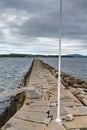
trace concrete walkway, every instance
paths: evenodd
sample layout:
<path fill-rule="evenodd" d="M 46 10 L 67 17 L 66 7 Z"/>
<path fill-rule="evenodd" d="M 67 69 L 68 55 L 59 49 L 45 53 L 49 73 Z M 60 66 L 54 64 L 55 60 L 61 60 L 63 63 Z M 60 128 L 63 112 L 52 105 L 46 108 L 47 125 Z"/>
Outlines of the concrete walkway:
<path fill-rule="evenodd" d="M 32 95 L 31 96 L 33 95 L 33 91 L 36 95 L 36 98 L 30 99 L 27 92 L 26 97 L 24 104 L 18 112 L 11 118 L 10 119 L 1 130 L 73 130 L 77 129 L 79 130 L 82 128 L 86 128 L 85 130 L 87 129 L 87 107 L 83 106 L 83 104 L 69 91 L 62 85 L 61 86 L 61 115 L 62 123 L 58 123 L 55 121 L 57 113 L 57 80 L 51 73 L 42 63 L 41 61 L 37 60 L 35 60 L 30 79 L 27 87 L 33 89 L 29 89 L 32 91 Z M 66 121 L 65 118 L 67 114 L 71 114 L 74 116 L 74 120 L 72 121 Z M 41 99 L 40 97 L 40 92 L 42 95 Z M 35 87 L 35 91 L 34 91 L 34 87 Z M 36 91 L 37 89 L 37 93 Z"/>

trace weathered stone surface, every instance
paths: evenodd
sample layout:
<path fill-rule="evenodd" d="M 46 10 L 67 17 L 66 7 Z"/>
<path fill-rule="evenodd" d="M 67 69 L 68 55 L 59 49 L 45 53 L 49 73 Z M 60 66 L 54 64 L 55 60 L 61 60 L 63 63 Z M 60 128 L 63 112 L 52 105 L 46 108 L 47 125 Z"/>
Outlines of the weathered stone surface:
<path fill-rule="evenodd" d="M 24 91 L 23 93 L 19 93 L 14 96 L 13 94 L 13 97 L 9 97 L 9 100 L 7 100 L 7 105 L 6 109 L 4 105 L 6 104 L 3 105 L 1 109 L 3 109 L 3 110 L 0 116 L 0 129 L 5 123 L 5 122 L 9 120 L 11 116 L 13 116 L 14 115 L 16 111 L 18 111 L 23 104 L 24 100 L 25 100 L 25 96 Z M 1 101 L 3 101 L 2 99 Z"/>
<path fill-rule="evenodd" d="M 79 84 L 74 83 L 73 86 L 73 87 L 78 88 L 83 87 Z"/>
<path fill-rule="evenodd" d="M 74 120 L 70 121 L 65 121 L 63 124 L 67 130 L 74 129 L 78 129 L 78 128 L 82 129 L 83 128 L 87 129 L 87 116 L 77 116 L 79 117 L 74 117 Z"/>
<path fill-rule="evenodd" d="M 82 99 L 82 101 L 87 107 L 87 99 Z"/>
<path fill-rule="evenodd" d="M 42 88 L 41 92 L 43 93 L 47 93 L 49 91 L 46 89 Z"/>
<path fill-rule="evenodd" d="M 62 125 L 62 124 L 55 122 L 57 121 L 52 121 L 46 128 L 45 130 L 66 130 Z"/>
<path fill-rule="evenodd" d="M 72 101 L 61 101 L 61 106 L 71 106 L 69 107 L 76 106 L 82 106 L 82 104 L 80 102 L 78 103 L 75 102 L 71 100 Z"/>
<path fill-rule="evenodd" d="M 61 91 L 61 99 L 66 99 L 64 98 L 68 99 L 66 98 L 70 99 L 74 99 L 72 100 L 77 101 L 77 98 L 74 96 L 73 95 L 70 91 L 63 89 Z"/>
<path fill-rule="evenodd" d="M 62 83 L 61 85 L 61 89 L 65 89 L 65 87 Z"/>
<path fill-rule="evenodd" d="M 82 116 L 83 114 L 83 116 L 87 115 L 87 107 L 83 106 L 79 106 L 77 107 L 65 107 L 66 111 L 70 114 L 77 116 Z"/>
<path fill-rule="evenodd" d="M 48 125 L 51 120 L 51 118 L 46 118 L 44 122 L 43 123 Z"/>
<path fill-rule="evenodd" d="M 50 97 L 49 93 L 44 93 L 43 95 L 45 100 L 49 100 L 49 95 Z"/>
<path fill-rule="evenodd" d="M 78 94 L 77 97 L 81 102 L 83 99 L 87 99 L 87 95 L 83 94 Z"/>
<path fill-rule="evenodd" d="M 42 112 L 47 112 L 51 109 L 50 108 L 49 106 L 44 106 L 38 105 L 40 106 L 36 105 L 32 105 L 34 103 L 29 104 L 31 105 L 22 105 L 24 106 L 19 110 L 29 111 Z"/>
<path fill-rule="evenodd" d="M 50 110 L 50 116 L 54 119 L 56 119 L 57 115 L 57 108 L 55 107 L 51 107 Z M 66 116 L 63 116 L 68 114 L 66 110 L 62 107 L 61 107 L 60 111 L 61 109 L 61 118 L 64 118 Z"/>
<path fill-rule="evenodd" d="M 73 94 L 75 96 L 81 93 L 81 89 L 77 88 L 78 89 L 73 88 L 73 92 L 72 90 L 70 90 Z"/>
<path fill-rule="evenodd" d="M 41 99 L 30 99 L 26 98 L 24 102 L 24 104 L 30 104 L 37 101 L 41 101 Z"/>
<path fill-rule="evenodd" d="M 44 125 L 46 124 L 40 124 L 36 123 L 23 120 L 19 119 L 16 119 L 12 117 L 5 125 L 1 130 L 44 130 L 46 126 Z"/>
<path fill-rule="evenodd" d="M 47 113 L 37 112 L 23 111 L 18 111 L 14 116 L 15 118 L 24 120 L 37 122 L 40 123 L 45 123 L 43 122 L 47 119 L 48 115 Z"/>
<path fill-rule="evenodd" d="M 50 102 L 57 102 L 57 96 L 51 95 L 49 99 Z"/>
<path fill-rule="evenodd" d="M 50 102 L 47 100 L 42 99 L 33 103 L 32 104 L 32 105 L 45 106 L 50 106 Z"/>
<path fill-rule="evenodd" d="M 53 102 L 49 105 L 52 107 L 56 107 L 57 105 L 57 103 L 55 102 Z"/>
<path fill-rule="evenodd" d="M 24 87 L 24 89 L 22 90 L 24 90 L 26 94 L 26 98 L 32 98 L 30 99 L 35 98 L 39 99 L 37 98 L 41 98 L 42 95 L 41 94 L 37 89 L 34 88 L 36 87 Z"/>
<path fill-rule="evenodd" d="M 56 87 L 53 87 L 53 86 L 49 88 L 48 89 L 49 93 L 53 94 L 53 95 L 57 96 L 57 92 L 58 94 L 57 89 L 58 91 L 57 84 Z"/>

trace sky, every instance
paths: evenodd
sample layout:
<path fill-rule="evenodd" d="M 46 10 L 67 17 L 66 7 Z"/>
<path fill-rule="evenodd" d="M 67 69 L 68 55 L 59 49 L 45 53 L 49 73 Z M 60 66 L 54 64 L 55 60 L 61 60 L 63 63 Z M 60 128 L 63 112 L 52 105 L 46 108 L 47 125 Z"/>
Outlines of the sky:
<path fill-rule="evenodd" d="M 57 55 L 59 51 L 58 52 L 59 40 L 59 15 L 60 7 L 59 0 L 0 0 L 0 54 L 18 53 L 31 54 Z M 63 6 L 62 27 L 62 54 L 80 54 L 87 55 L 87 0 L 63 0 Z"/>

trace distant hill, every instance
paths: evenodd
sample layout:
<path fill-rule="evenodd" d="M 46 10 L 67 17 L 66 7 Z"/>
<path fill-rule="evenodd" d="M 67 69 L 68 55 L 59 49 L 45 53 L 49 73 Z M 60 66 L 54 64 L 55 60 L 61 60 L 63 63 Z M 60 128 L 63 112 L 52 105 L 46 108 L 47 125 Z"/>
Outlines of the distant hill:
<path fill-rule="evenodd" d="M 28 58 L 41 57 L 53 58 L 57 58 L 59 56 L 57 55 L 41 55 L 37 54 L 39 55 L 27 54 L 18 54 L 12 53 L 10 54 L 0 54 L 0 57 L 10 57 L 14 58 L 17 57 L 21 58 L 26 57 Z M 86 56 L 78 54 L 70 54 L 66 55 L 62 55 L 62 57 L 67 58 L 65 57 L 76 58 L 87 58 L 87 54 Z"/>
<path fill-rule="evenodd" d="M 41 55 L 37 54 L 39 55 L 27 54 L 20 54 L 13 53 L 9 54 L 0 54 L 0 57 L 9 57 L 16 58 L 14 57 L 18 58 L 16 57 L 20 58 L 27 57 L 28 58 L 41 57 L 50 57 L 48 58 L 54 57 L 58 57 L 58 55 Z"/>
<path fill-rule="evenodd" d="M 87 55 L 85 56 L 86 55 L 76 54 L 67 54 L 69 55 L 65 55 L 65 57 L 69 57 L 78 58 L 86 58 L 87 56 Z"/>

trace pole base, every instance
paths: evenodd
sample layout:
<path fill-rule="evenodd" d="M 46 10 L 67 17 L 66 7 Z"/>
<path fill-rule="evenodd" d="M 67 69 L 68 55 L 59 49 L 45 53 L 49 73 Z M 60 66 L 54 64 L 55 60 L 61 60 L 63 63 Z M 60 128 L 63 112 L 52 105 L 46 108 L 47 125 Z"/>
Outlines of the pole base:
<path fill-rule="evenodd" d="M 62 120 L 58 118 L 56 118 L 56 122 L 60 123 Z"/>

